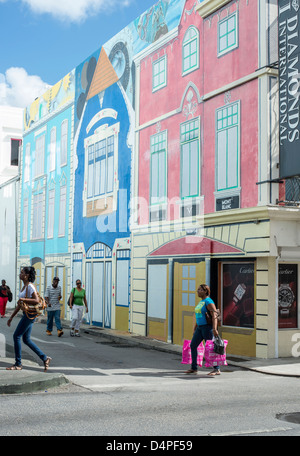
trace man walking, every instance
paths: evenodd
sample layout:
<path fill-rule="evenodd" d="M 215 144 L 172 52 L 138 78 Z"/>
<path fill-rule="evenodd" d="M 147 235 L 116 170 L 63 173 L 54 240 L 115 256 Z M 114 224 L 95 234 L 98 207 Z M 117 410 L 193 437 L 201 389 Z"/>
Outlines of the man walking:
<path fill-rule="evenodd" d="M 47 304 L 47 328 L 46 332 L 49 336 L 52 335 L 53 325 L 53 320 L 54 318 L 58 334 L 58 337 L 62 337 L 63 333 L 60 319 L 61 307 L 60 300 L 62 297 L 61 288 L 58 284 L 60 279 L 54 276 L 52 284 L 47 287 L 44 297 Z"/>

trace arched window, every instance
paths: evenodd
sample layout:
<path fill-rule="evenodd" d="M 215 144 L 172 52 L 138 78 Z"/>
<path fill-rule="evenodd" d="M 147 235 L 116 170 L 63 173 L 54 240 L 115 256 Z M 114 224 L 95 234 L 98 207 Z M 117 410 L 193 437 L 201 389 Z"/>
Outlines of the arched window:
<path fill-rule="evenodd" d="M 182 49 L 182 74 L 184 75 L 193 71 L 199 67 L 199 32 L 197 28 L 192 25 L 186 32 L 183 40 Z"/>

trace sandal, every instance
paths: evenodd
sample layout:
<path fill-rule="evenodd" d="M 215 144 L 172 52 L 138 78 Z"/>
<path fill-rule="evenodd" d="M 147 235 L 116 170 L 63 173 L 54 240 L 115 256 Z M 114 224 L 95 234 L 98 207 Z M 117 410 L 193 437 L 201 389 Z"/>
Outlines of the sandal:
<path fill-rule="evenodd" d="M 190 369 L 184 372 L 187 374 L 197 374 L 197 370 Z"/>
<path fill-rule="evenodd" d="M 22 365 L 14 365 L 10 367 L 7 367 L 6 370 L 22 370 Z"/>
<path fill-rule="evenodd" d="M 44 372 L 45 372 L 47 371 L 49 366 L 52 359 L 51 357 L 47 357 L 45 361 L 44 362 Z"/>
<path fill-rule="evenodd" d="M 221 374 L 221 373 L 219 369 L 215 369 L 211 372 L 207 374 L 210 376 L 222 375 Z"/>

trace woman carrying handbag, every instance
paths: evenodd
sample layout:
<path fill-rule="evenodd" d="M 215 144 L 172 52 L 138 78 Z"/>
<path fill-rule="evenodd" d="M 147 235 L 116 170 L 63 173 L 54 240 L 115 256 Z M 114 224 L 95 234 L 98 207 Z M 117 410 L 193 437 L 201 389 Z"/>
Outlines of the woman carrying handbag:
<path fill-rule="evenodd" d="M 7 368 L 7 370 L 22 370 L 21 343 L 21 338 L 23 338 L 23 342 L 32 350 L 37 354 L 44 364 L 44 371 L 47 372 L 51 359 L 51 358 L 43 353 L 40 349 L 30 338 L 35 318 L 33 315 L 31 318 L 24 312 L 22 317 L 13 335 L 15 354 L 15 364 L 12 366 Z M 36 305 L 40 302 L 35 288 L 33 284 L 35 280 L 35 271 L 34 267 L 25 267 L 21 269 L 20 278 L 23 282 L 23 286 L 19 294 L 19 299 L 16 308 L 7 322 L 7 324 L 10 328 L 12 320 L 21 308 L 21 302 L 31 305 Z"/>
<path fill-rule="evenodd" d="M 197 290 L 198 296 L 201 300 L 196 307 L 195 310 L 196 323 L 194 328 L 194 332 L 190 347 L 191 347 L 192 362 L 191 367 L 185 374 L 197 374 L 197 348 L 199 344 L 203 341 L 212 340 L 213 338 L 218 336 L 217 323 L 217 310 L 213 301 L 210 297 L 210 289 L 208 285 L 202 283 Z M 207 375 L 213 376 L 220 375 L 220 366 L 215 366 L 213 370 Z M 208 324 L 206 314 L 210 313 L 212 317 L 212 324 Z"/>

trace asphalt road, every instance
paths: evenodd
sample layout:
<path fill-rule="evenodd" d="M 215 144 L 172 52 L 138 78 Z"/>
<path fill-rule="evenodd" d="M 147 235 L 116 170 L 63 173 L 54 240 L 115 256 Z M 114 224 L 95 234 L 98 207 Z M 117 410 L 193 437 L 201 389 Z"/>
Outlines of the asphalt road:
<path fill-rule="evenodd" d="M 208 370 L 204 369 L 196 376 L 187 376 L 179 355 L 167 353 L 119 344 L 85 333 L 79 338 L 71 338 L 66 330 L 62 338 L 45 336 L 45 324 L 34 324 L 32 339 L 53 359 L 51 370 L 64 373 L 73 384 L 40 393 L 0 396 L 0 435 L 87 436 L 105 436 L 111 439 L 104 442 L 118 442 L 112 437 L 132 436 L 135 443 L 142 442 L 142 436 L 156 437 L 164 435 L 176 440 L 179 435 L 186 442 L 190 436 L 264 436 L 300 436 L 300 420 L 282 421 L 282 415 L 300 413 L 299 379 L 267 375 L 228 366 L 223 368 L 221 376 L 214 378 L 207 377 Z M 7 356 L 11 356 L 12 333 L 19 319 L 15 318 L 11 328 L 6 327 L 2 319 L 0 330 L 7 340 Z M 24 357 L 37 361 L 36 356 L 24 348 Z M 131 448 L 131 452 L 143 454 L 141 447 Z M 154 447 L 143 450 L 158 452 Z"/>

